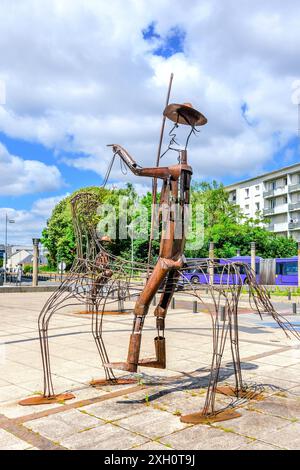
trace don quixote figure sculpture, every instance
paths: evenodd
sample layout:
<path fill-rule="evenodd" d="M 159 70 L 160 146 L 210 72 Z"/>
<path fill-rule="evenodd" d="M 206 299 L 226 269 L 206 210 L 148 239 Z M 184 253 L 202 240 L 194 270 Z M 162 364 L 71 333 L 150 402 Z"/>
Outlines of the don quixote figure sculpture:
<path fill-rule="evenodd" d="M 153 178 L 153 204 L 157 199 L 157 179 L 162 181 L 159 206 L 162 225 L 159 254 L 154 266 L 150 263 L 154 218 L 152 214 L 148 264 L 133 262 L 115 256 L 107 250 L 106 245 L 111 240 L 106 236 L 98 237 L 96 216 L 98 203 L 96 195 L 88 192 L 76 194 L 71 201 L 77 250 L 76 258 L 71 270 L 57 290 L 49 298 L 39 316 L 39 332 L 44 378 L 44 395 L 21 400 L 20 405 L 31 405 L 53 403 L 74 398 L 72 393 L 54 394 L 48 339 L 49 322 L 54 314 L 71 305 L 84 305 L 92 316 L 92 332 L 105 373 L 105 379 L 93 380 L 92 385 L 136 383 L 134 376 L 139 366 L 166 369 L 165 318 L 179 280 L 185 287 L 186 294 L 195 297 L 211 315 L 213 351 L 205 404 L 201 411 L 181 417 L 181 421 L 194 424 L 231 419 L 241 415 L 233 407 L 242 400 L 256 398 L 261 391 L 260 387 L 243 384 L 241 369 L 238 336 L 238 306 L 243 284 L 240 273 L 242 268 L 246 276 L 250 300 L 257 314 L 268 313 L 287 334 L 291 334 L 299 339 L 299 333 L 275 311 L 264 287 L 257 284 L 255 274 L 247 264 L 239 262 L 220 263 L 213 258 L 188 264 L 188 269 L 194 269 L 202 273 L 209 299 L 203 297 L 203 285 L 192 285 L 185 276 L 187 264 L 184 254 L 188 220 L 186 208 L 190 199 L 192 168 L 188 163 L 187 147 L 191 135 L 197 133 L 197 128 L 207 123 L 206 117 L 190 104 L 168 104 L 173 76 L 171 76 L 162 123 L 156 167 L 142 168 L 124 148 L 112 143 L 113 156 L 104 185 L 116 156 L 137 176 Z M 110 362 L 103 338 L 103 315 L 112 312 L 107 308 L 116 301 L 127 301 L 135 298 L 133 325 L 129 340 L 128 354 L 126 362 Z M 162 294 L 154 311 L 157 333 L 154 339 L 155 355 L 154 359 L 140 359 L 143 326 L 152 301 L 160 289 Z M 235 381 L 235 386 L 218 387 L 222 357 L 227 339 L 230 343 L 232 356 L 232 371 Z M 184 148 L 177 148 L 174 131 L 179 126 L 186 126 L 189 131 Z M 166 118 L 174 124 L 169 134 L 171 139 L 167 150 L 161 155 L 161 149 Z M 224 408 L 215 410 L 216 393 L 222 393 L 233 397 L 233 402 Z M 159 166 L 161 158 L 168 150 L 177 152 L 178 162 L 169 166 Z M 113 370 L 122 370 L 128 374 L 124 377 L 116 377 Z M 139 279 L 146 278 L 145 282 L 132 279 L 134 272 L 139 272 Z M 219 274 L 218 286 L 213 283 L 216 268 Z M 221 308 L 226 314 L 226 320 L 220 316 Z"/>

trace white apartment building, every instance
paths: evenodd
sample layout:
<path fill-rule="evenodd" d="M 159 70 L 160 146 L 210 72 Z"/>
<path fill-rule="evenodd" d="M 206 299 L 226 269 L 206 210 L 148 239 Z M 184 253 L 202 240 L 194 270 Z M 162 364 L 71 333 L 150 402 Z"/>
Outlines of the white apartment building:
<path fill-rule="evenodd" d="M 236 204 L 240 206 L 244 214 L 249 217 L 255 217 L 256 212 L 259 211 L 270 221 L 265 227 L 269 230 L 283 236 L 292 236 L 295 240 L 300 240 L 300 163 L 274 171 L 224 187 L 229 193 L 229 199 Z"/>

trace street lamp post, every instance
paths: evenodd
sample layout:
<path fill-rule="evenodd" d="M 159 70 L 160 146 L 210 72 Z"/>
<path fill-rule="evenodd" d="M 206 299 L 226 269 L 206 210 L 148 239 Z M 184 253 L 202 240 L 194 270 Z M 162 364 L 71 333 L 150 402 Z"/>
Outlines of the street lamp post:
<path fill-rule="evenodd" d="M 7 248 L 8 230 L 8 224 L 11 223 L 11 224 L 15 223 L 15 220 L 11 219 L 10 220 L 6 212 L 5 221 L 5 242 L 4 261 L 4 284 L 6 283 L 7 279 L 7 274 L 6 270 L 7 266 Z"/>

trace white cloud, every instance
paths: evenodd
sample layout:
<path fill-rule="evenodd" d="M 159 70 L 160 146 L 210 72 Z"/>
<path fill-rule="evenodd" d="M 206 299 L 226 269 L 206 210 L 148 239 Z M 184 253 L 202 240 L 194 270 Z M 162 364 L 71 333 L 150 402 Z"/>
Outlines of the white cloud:
<path fill-rule="evenodd" d="M 133 1 L 75 0 L 71 2 L 64 0 L 23 1 L 7 0 L 1 4 L 0 57 L 0 78 L 6 82 L 6 105 L 0 108 L 0 130 L 13 137 L 20 137 L 53 148 L 60 160 L 62 151 L 80 152 L 80 158 L 63 157 L 63 161 L 80 169 L 91 169 L 101 175 L 105 174 L 112 153 L 105 144 L 115 142 L 125 146 L 139 162 L 150 167 L 155 162 L 158 136 L 168 80 L 171 70 L 175 73 L 171 100 L 179 102 L 190 101 L 208 116 L 208 125 L 203 128 L 199 137 L 191 142 L 191 161 L 196 175 L 221 178 L 228 175 L 253 174 L 272 162 L 274 152 L 280 150 L 297 133 L 297 118 L 295 106 L 292 102 L 292 85 L 299 77 L 298 61 L 300 46 L 299 24 L 300 4 L 295 0 L 264 2 L 236 2 L 236 0 L 189 2 L 189 7 L 179 0 L 157 0 L 150 3 Z M 157 39 L 151 44 L 143 40 L 141 30 L 156 20 L 156 31 L 164 38 L 174 26 L 179 26 L 186 33 L 184 53 L 179 53 L 167 59 L 151 55 L 151 49 L 161 41 Z M 112 180 L 136 182 L 136 178 L 129 174 L 124 177 L 116 164 L 112 174 Z M 242 115 L 241 107 L 245 102 L 248 107 L 246 115 L 248 122 L 256 124 L 251 127 Z"/>
<path fill-rule="evenodd" d="M 9 219 L 13 219 L 16 223 L 12 224 L 8 224 L 8 244 L 32 244 L 32 237 L 40 237 L 42 230 L 46 225 L 46 221 L 50 217 L 52 210 L 59 201 L 69 194 L 65 194 L 63 195 L 46 198 L 41 198 L 34 202 L 30 210 L 19 210 L 9 207 L 5 208 L 5 207 L 0 208 L 0 233 L 4 235 L 5 227 L 5 216 L 8 215 Z"/>
<path fill-rule="evenodd" d="M 56 166 L 50 166 L 36 160 L 25 160 L 17 156 L 11 155 L 4 146 L 0 142 L 0 195 L 21 195 L 38 192 L 55 190 L 61 187 L 63 183 L 61 174 Z"/>

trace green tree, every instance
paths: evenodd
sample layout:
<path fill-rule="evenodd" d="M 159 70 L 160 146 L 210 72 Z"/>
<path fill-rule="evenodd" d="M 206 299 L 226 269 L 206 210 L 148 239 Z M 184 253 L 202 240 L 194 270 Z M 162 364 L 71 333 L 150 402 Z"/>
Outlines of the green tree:
<path fill-rule="evenodd" d="M 130 215 L 130 208 L 134 205 L 137 195 L 132 186 L 129 183 L 125 189 L 111 190 L 101 187 L 87 187 L 76 191 L 71 195 L 66 197 L 56 205 L 52 212 L 51 217 L 47 220 L 47 225 L 42 232 L 42 243 L 48 250 L 48 262 L 50 266 L 55 269 L 60 260 L 66 261 L 67 269 L 72 265 L 76 252 L 76 243 L 74 233 L 70 201 L 77 193 L 88 192 L 94 194 L 98 199 L 100 204 L 107 204 L 112 205 L 116 213 L 118 223 L 122 210 L 119 206 L 119 197 L 122 196 L 128 198 L 129 213 Z M 130 248 L 130 239 L 112 241 L 111 249 L 117 256 L 124 252 L 128 252 Z M 117 230 L 119 228 L 117 223 Z"/>
<path fill-rule="evenodd" d="M 212 184 L 206 182 L 202 183 L 196 183 L 193 187 L 191 199 L 194 203 L 195 201 L 203 203 L 204 208 L 204 243 L 202 248 L 196 252 L 186 252 L 187 257 L 208 257 L 208 246 L 210 241 L 215 242 L 215 253 L 217 257 L 223 257 L 228 258 L 236 255 L 237 250 L 240 250 L 241 255 L 250 255 L 250 242 L 256 242 L 257 255 L 264 258 L 281 257 L 289 257 L 297 254 L 297 245 L 294 239 L 280 236 L 266 230 L 262 224 L 266 221 L 260 212 L 257 213 L 255 218 L 250 219 L 244 216 L 238 206 L 229 201 L 229 196 L 223 185 L 214 181 Z"/>
<path fill-rule="evenodd" d="M 264 258 L 281 257 L 289 257 L 297 254 L 297 244 L 293 239 L 279 236 L 266 230 L 261 223 L 265 221 L 260 213 L 253 219 L 248 219 L 241 212 L 240 208 L 229 201 L 229 197 L 223 185 L 214 181 L 210 184 L 206 182 L 196 183 L 192 186 L 191 197 L 192 206 L 196 203 L 201 203 L 204 208 L 204 242 L 202 247 L 197 250 L 186 249 L 185 253 L 186 257 L 208 257 L 208 247 L 210 240 L 215 243 L 215 256 L 228 258 L 236 255 L 238 249 L 242 255 L 250 255 L 250 242 L 256 241 L 257 255 Z M 147 210 L 146 232 L 142 238 L 134 239 L 133 248 L 135 261 L 146 262 L 148 257 L 149 238 L 151 219 L 152 196 L 149 192 L 140 198 L 129 183 L 125 189 L 114 190 L 98 187 L 84 188 L 63 199 L 54 209 L 42 234 L 42 242 L 49 252 L 49 265 L 55 269 L 59 260 L 64 260 L 69 268 L 74 260 L 76 250 L 71 211 L 70 200 L 75 194 L 88 191 L 96 195 L 100 203 L 106 203 L 112 205 L 116 214 L 117 222 L 117 234 L 119 229 L 120 219 L 125 219 L 128 225 L 136 221 L 141 214 L 141 207 Z M 122 239 L 118 238 L 112 242 L 109 248 L 115 255 L 131 260 L 131 238 Z M 159 240 L 153 239 L 152 252 L 153 260 L 157 257 L 159 249 Z M 128 213 L 124 214 L 119 202 L 119 196 L 126 197 Z M 194 210 L 192 217 L 195 219 L 196 215 Z M 195 238 L 199 235 L 195 234 Z"/>

